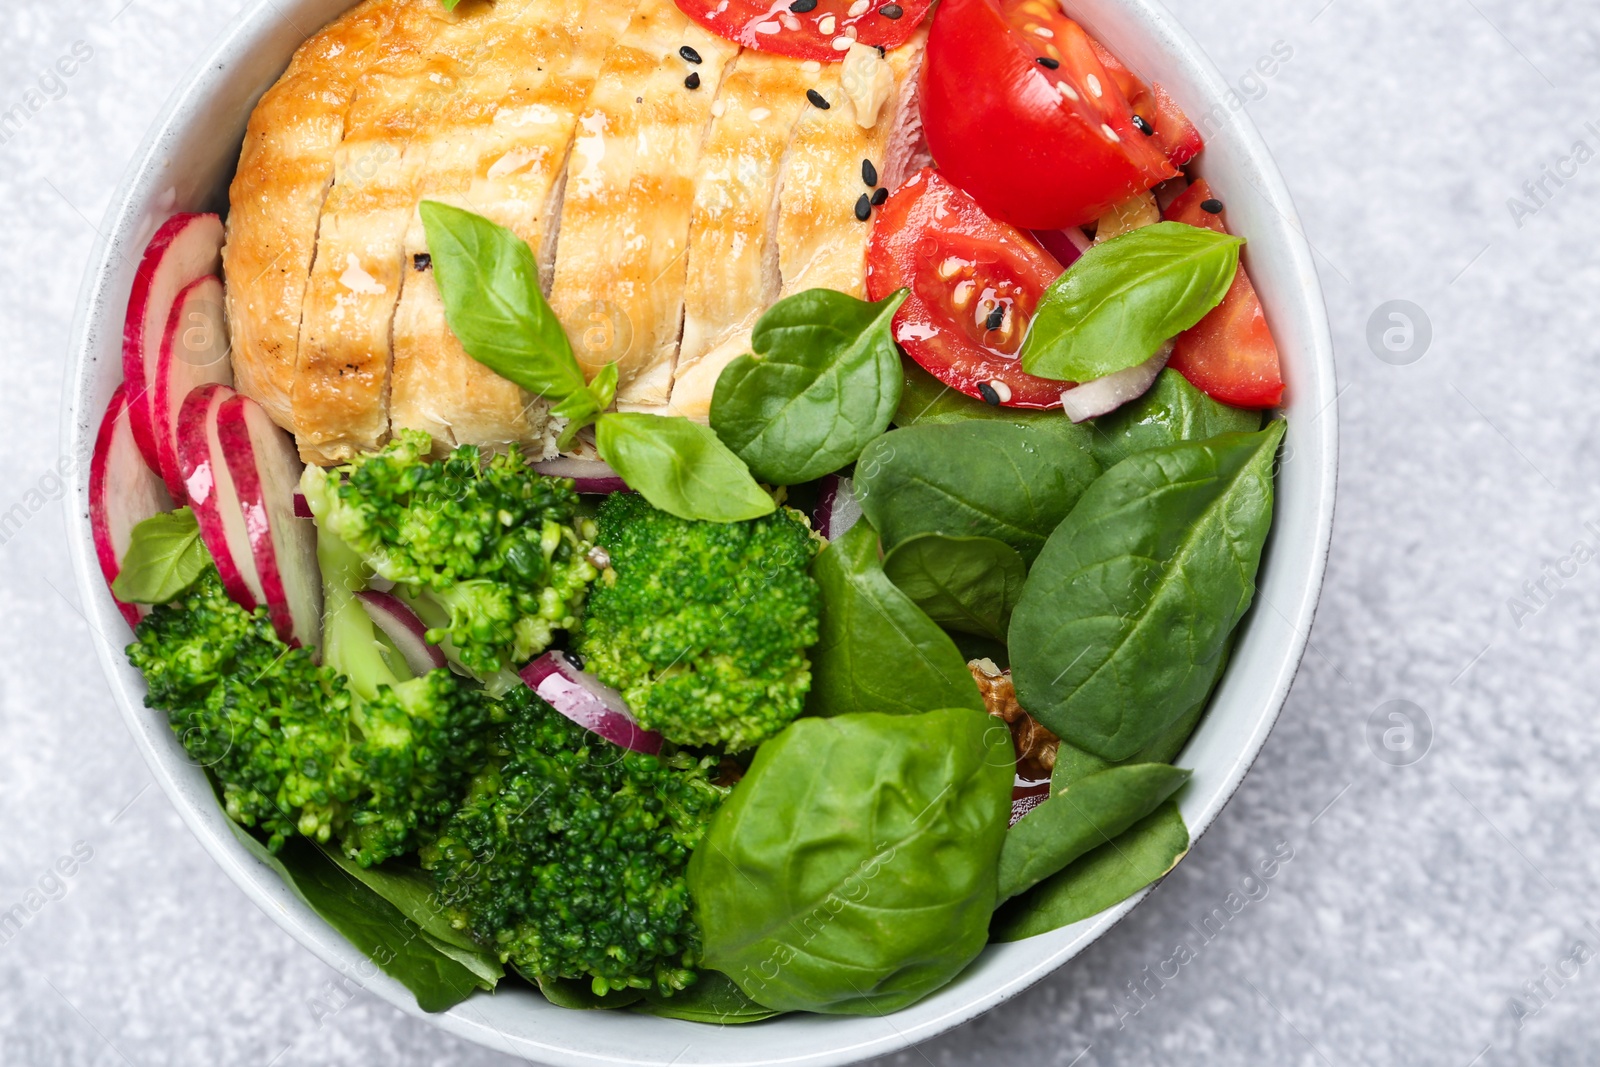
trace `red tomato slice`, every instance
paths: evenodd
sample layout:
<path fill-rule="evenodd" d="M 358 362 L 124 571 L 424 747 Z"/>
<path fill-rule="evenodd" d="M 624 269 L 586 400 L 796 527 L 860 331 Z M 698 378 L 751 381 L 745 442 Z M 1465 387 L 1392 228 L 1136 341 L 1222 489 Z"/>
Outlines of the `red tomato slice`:
<path fill-rule="evenodd" d="M 1217 400 L 1240 407 L 1262 408 L 1278 406 L 1283 394 L 1279 354 L 1255 290 L 1242 264 L 1222 302 L 1194 327 L 1175 338 L 1173 354 L 1167 366 L 1179 371 L 1195 386 Z M 1203 179 L 1195 182 L 1168 208 L 1165 219 L 1228 233 L 1210 187 Z M 1218 213 L 1205 210 L 1207 201 Z"/>
<path fill-rule="evenodd" d="M 682 12 L 717 35 L 743 46 L 798 59 L 831 62 L 843 60 L 851 40 L 892 50 L 910 39 L 924 18 L 933 0 L 871 0 L 857 12 L 857 0 L 674 0 Z"/>
<path fill-rule="evenodd" d="M 1035 377 L 1022 371 L 1017 355 L 1035 309 L 1047 286 L 1063 272 L 1058 262 L 1022 231 L 990 218 L 972 198 L 928 167 L 906 181 L 879 210 L 868 245 L 867 292 L 876 301 L 905 286 L 911 291 L 894 318 L 894 337 L 908 355 L 942 382 L 968 396 L 1011 407 L 1040 409 L 1060 407 L 1060 393 L 1074 383 Z"/>
<path fill-rule="evenodd" d="M 1193 159 L 1205 147 L 1200 133 L 1173 99 L 1160 85 L 1149 86 L 1136 76 L 1113 54 L 1097 41 L 1091 40 L 1097 57 L 1118 85 L 1136 115 L 1144 119 L 1152 137 L 1173 167 L 1181 167 Z"/>
<path fill-rule="evenodd" d="M 933 18 L 921 78 L 921 115 L 930 151 L 945 175 L 974 197 L 990 215 L 1025 229 L 1054 230 L 1095 220 L 1113 205 L 1178 174 L 1157 145 L 1134 124 L 1134 113 L 1117 82 L 1102 64 L 1087 33 L 1048 0 L 943 0 Z"/>

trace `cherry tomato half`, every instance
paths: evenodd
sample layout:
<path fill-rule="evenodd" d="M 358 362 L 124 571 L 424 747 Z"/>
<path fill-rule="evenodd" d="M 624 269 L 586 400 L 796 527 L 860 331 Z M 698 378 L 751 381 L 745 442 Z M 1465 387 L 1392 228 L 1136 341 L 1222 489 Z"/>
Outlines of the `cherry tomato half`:
<path fill-rule="evenodd" d="M 1200 133 L 1173 99 L 1160 85 L 1149 86 L 1135 75 L 1114 55 L 1097 41 L 1091 40 L 1097 57 L 1118 85 L 1134 113 L 1144 120 L 1144 127 L 1174 167 L 1181 167 L 1193 159 L 1205 147 Z"/>
<path fill-rule="evenodd" d="M 831 62 L 843 60 L 852 40 L 890 50 L 909 40 L 925 17 L 932 0 L 874 0 L 854 14 L 859 4 L 848 0 L 674 0 L 682 12 L 717 35 L 743 46 L 798 59 Z"/>
<path fill-rule="evenodd" d="M 1039 299 L 1063 269 L 1030 235 L 989 217 L 973 199 L 929 167 L 908 179 L 880 208 L 868 245 L 867 292 L 876 301 L 905 286 L 911 291 L 894 318 L 894 337 L 910 357 L 942 382 L 968 396 L 1013 407 L 1039 409 L 1060 407 L 1060 393 L 1073 384 L 1023 373 L 1017 356 Z"/>
<path fill-rule="evenodd" d="M 1279 354 L 1254 287 L 1241 263 L 1230 288 L 1221 303 L 1191 329 L 1177 336 L 1168 366 L 1181 372 L 1192 384 L 1215 399 L 1238 407 L 1261 408 L 1278 406 L 1283 394 Z M 1228 232 L 1220 214 L 1220 201 L 1216 201 L 1203 178 L 1189 187 L 1167 210 L 1165 219 Z M 1207 211 L 1204 205 L 1218 208 L 1218 212 Z"/>
<path fill-rule="evenodd" d="M 1178 174 L 1153 138 L 1140 131 L 1127 98 L 1098 56 L 1089 35 L 1048 0 L 943 0 L 933 18 L 921 78 L 921 115 L 930 151 L 944 174 L 978 201 L 991 216 L 1026 229 L 1054 230 L 1095 220 L 1113 205 Z"/>

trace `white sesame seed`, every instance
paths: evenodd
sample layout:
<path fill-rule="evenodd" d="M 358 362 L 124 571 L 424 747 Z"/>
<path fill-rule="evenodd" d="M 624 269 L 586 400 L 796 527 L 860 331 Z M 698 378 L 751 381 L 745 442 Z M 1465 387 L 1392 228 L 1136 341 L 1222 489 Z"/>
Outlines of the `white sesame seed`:
<path fill-rule="evenodd" d="M 751 109 L 747 114 L 751 121 L 760 122 L 771 116 L 771 112 L 769 109 L 762 107 L 758 107 Z"/>
<path fill-rule="evenodd" d="M 1002 404 L 1007 403 L 1012 397 L 1012 391 L 1006 383 L 998 379 L 993 379 L 988 383 Z"/>
<path fill-rule="evenodd" d="M 825 35 L 831 35 L 834 31 L 836 24 L 835 16 L 828 14 L 821 18 L 817 24 L 819 32 Z"/>
<path fill-rule="evenodd" d="M 811 73 L 820 72 L 822 66 L 819 60 L 806 60 L 801 65 L 801 69 L 806 72 Z"/>
<path fill-rule="evenodd" d="M 833 39 L 832 44 L 832 48 L 836 51 L 844 52 L 849 50 L 854 42 L 851 37 L 841 35 Z"/>
<path fill-rule="evenodd" d="M 853 18 L 857 18 L 866 13 L 871 5 L 870 0 L 856 0 L 848 10 L 848 17 Z"/>
<path fill-rule="evenodd" d="M 1086 83 L 1091 94 L 1097 98 L 1103 96 L 1103 88 L 1097 76 L 1091 73 L 1086 78 Z"/>
<path fill-rule="evenodd" d="M 1071 101 L 1076 102 L 1080 100 L 1080 96 L 1072 87 L 1068 82 L 1062 81 L 1057 84 L 1057 89 L 1062 96 Z"/>
<path fill-rule="evenodd" d="M 725 101 L 718 99 L 713 102 L 711 109 L 711 114 L 715 117 L 720 117 L 724 114 L 725 108 Z"/>
<path fill-rule="evenodd" d="M 1107 124 L 1102 124 L 1102 131 L 1111 142 L 1120 142 L 1120 136 Z"/>

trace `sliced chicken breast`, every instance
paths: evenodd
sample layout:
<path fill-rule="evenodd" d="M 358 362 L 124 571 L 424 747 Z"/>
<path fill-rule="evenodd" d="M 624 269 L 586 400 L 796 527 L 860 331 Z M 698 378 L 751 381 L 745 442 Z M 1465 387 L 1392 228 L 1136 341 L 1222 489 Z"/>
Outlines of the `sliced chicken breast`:
<path fill-rule="evenodd" d="M 334 156 L 344 136 L 351 98 L 405 0 L 368 0 L 309 39 L 297 50 L 285 74 L 267 91 L 251 114 L 236 175 L 232 183 L 223 264 L 235 378 L 238 388 L 261 403 L 279 425 L 294 429 L 290 398 L 296 371 L 302 305 L 316 245 L 318 222 L 326 195 L 334 179 Z"/>
<path fill-rule="evenodd" d="M 627 20 L 632 5 L 616 0 L 498 0 L 496 7 L 505 17 L 489 28 L 484 56 L 467 74 L 451 102 L 457 125 L 451 137 L 435 144 L 419 179 L 418 198 L 444 201 L 477 212 L 512 230 L 538 251 L 551 228 L 572 136 L 603 56 Z M 553 451 L 555 428 L 549 425 L 547 404 L 470 358 L 450 331 L 427 257 L 426 236 L 418 213 L 413 213 L 405 235 L 401 295 L 393 326 L 393 364 L 389 412 L 392 427 L 426 430 L 441 451 L 466 443 L 492 447 L 522 441 L 537 457 Z"/>
<path fill-rule="evenodd" d="M 822 65 L 746 49 L 732 62 L 712 111 L 713 119 L 702 156 L 690 227 L 682 342 L 675 366 L 670 412 L 706 421 L 717 377 L 729 362 L 748 351 L 751 329 L 762 312 L 778 298 L 781 286 L 776 236 L 779 174 L 796 123 L 804 110 L 812 107 L 805 93 L 823 79 Z"/>
<path fill-rule="evenodd" d="M 891 146 L 897 156 L 904 152 L 903 135 L 915 106 L 915 85 L 926 37 L 926 28 L 882 59 L 892 76 L 893 89 L 870 127 L 862 127 L 857 116 L 857 92 L 849 92 L 841 79 L 846 64 L 831 64 L 818 90 L 831 106 L 803 112 L 783 168 L 778 226 L 778 245 L 783 297 L 812 288 L 828 288 L 865 298 L 865 253 L 871 225 L 856 216 L 859 197 L 874 192 L 863 181 L 863 160 L 870 160 L 881 179 L 889 173 Z"/>
<path fill-rule="evenodd" d="M 662 407 L 669 398 L 682 318 L 690 222 L 706 131 L 725 68 L 739 47 L 713 35 L 682 14 L 671 0 L 643 0 L 608 55 L 579 123 L 569 164 L 556 251 L 551 304 L 573 341 L 580 362 L 591 377 L 610 361 L 618 363 L 620 404 Z M 701 62 L 689 62 L 679 51 L 687 45 Z"/>

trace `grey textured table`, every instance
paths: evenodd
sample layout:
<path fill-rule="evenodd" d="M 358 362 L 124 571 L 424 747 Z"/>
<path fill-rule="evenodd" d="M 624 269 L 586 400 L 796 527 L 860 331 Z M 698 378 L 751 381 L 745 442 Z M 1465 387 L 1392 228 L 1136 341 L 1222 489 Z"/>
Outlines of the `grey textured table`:
<path fill-rule="evenodd" d="M 1455 0 L 1401 6 L 1387 0 L 1178 0 L 1173 6 L 1241 92 L 1287 175 L 1317 254 L 1339 353 L 1344 462 L 1333 557 L 1311 647 L 1279 725 L 1239 794 L 1187 859 L 1125 923 L 1051 978 L 980 1021 L 894 1058 L 896 1063 L 1115 1064 L 1587 1064 L 1600 1037 L 1600 831 L 1594 700 L 1600 666 L 1600 501 L 1595 492 L 1598 386 L 1587 371 L 1600 331 L 1596 150 L 1600 150 L 1600 7 L 1555 1 Z M 38 93 L 21 129 L 0 128 L 0 228 L 11 251 L 0 262 L 0 512 L 22 502 L 31 518 L 0 545 L 0 911 L 38 891 L 36 914 L 0 947 L 0 1064 L 34 1067 L 68 1064 L 510 1064 L 335 984 L 336 976 L 256 910 L 196 846 L 135 755 L 89 652 L 65 553 L 56 464 L 63 353 L 82 269 L 113 185 L 162 101 L 198 53 L 236 14 L 237 0 L 98 0 L 57 4 L 10 1 L 0 51 L 0 113 Z M 1419 305 L 1432 333 L 1401 354 L 1368 343 L 1374 312 L 1395 299 Z M 1395 700 L 1420 708 L 1404 767 L 1377 758 Z M 1250 72 L 1278 41 L 1294 54 L 1270 79 Z M 1273 852 L 1293 855 L 1267 882 L 1249 878 Z M 43 74 L 77 47 L 80 62 L 69 79 Z"/>

